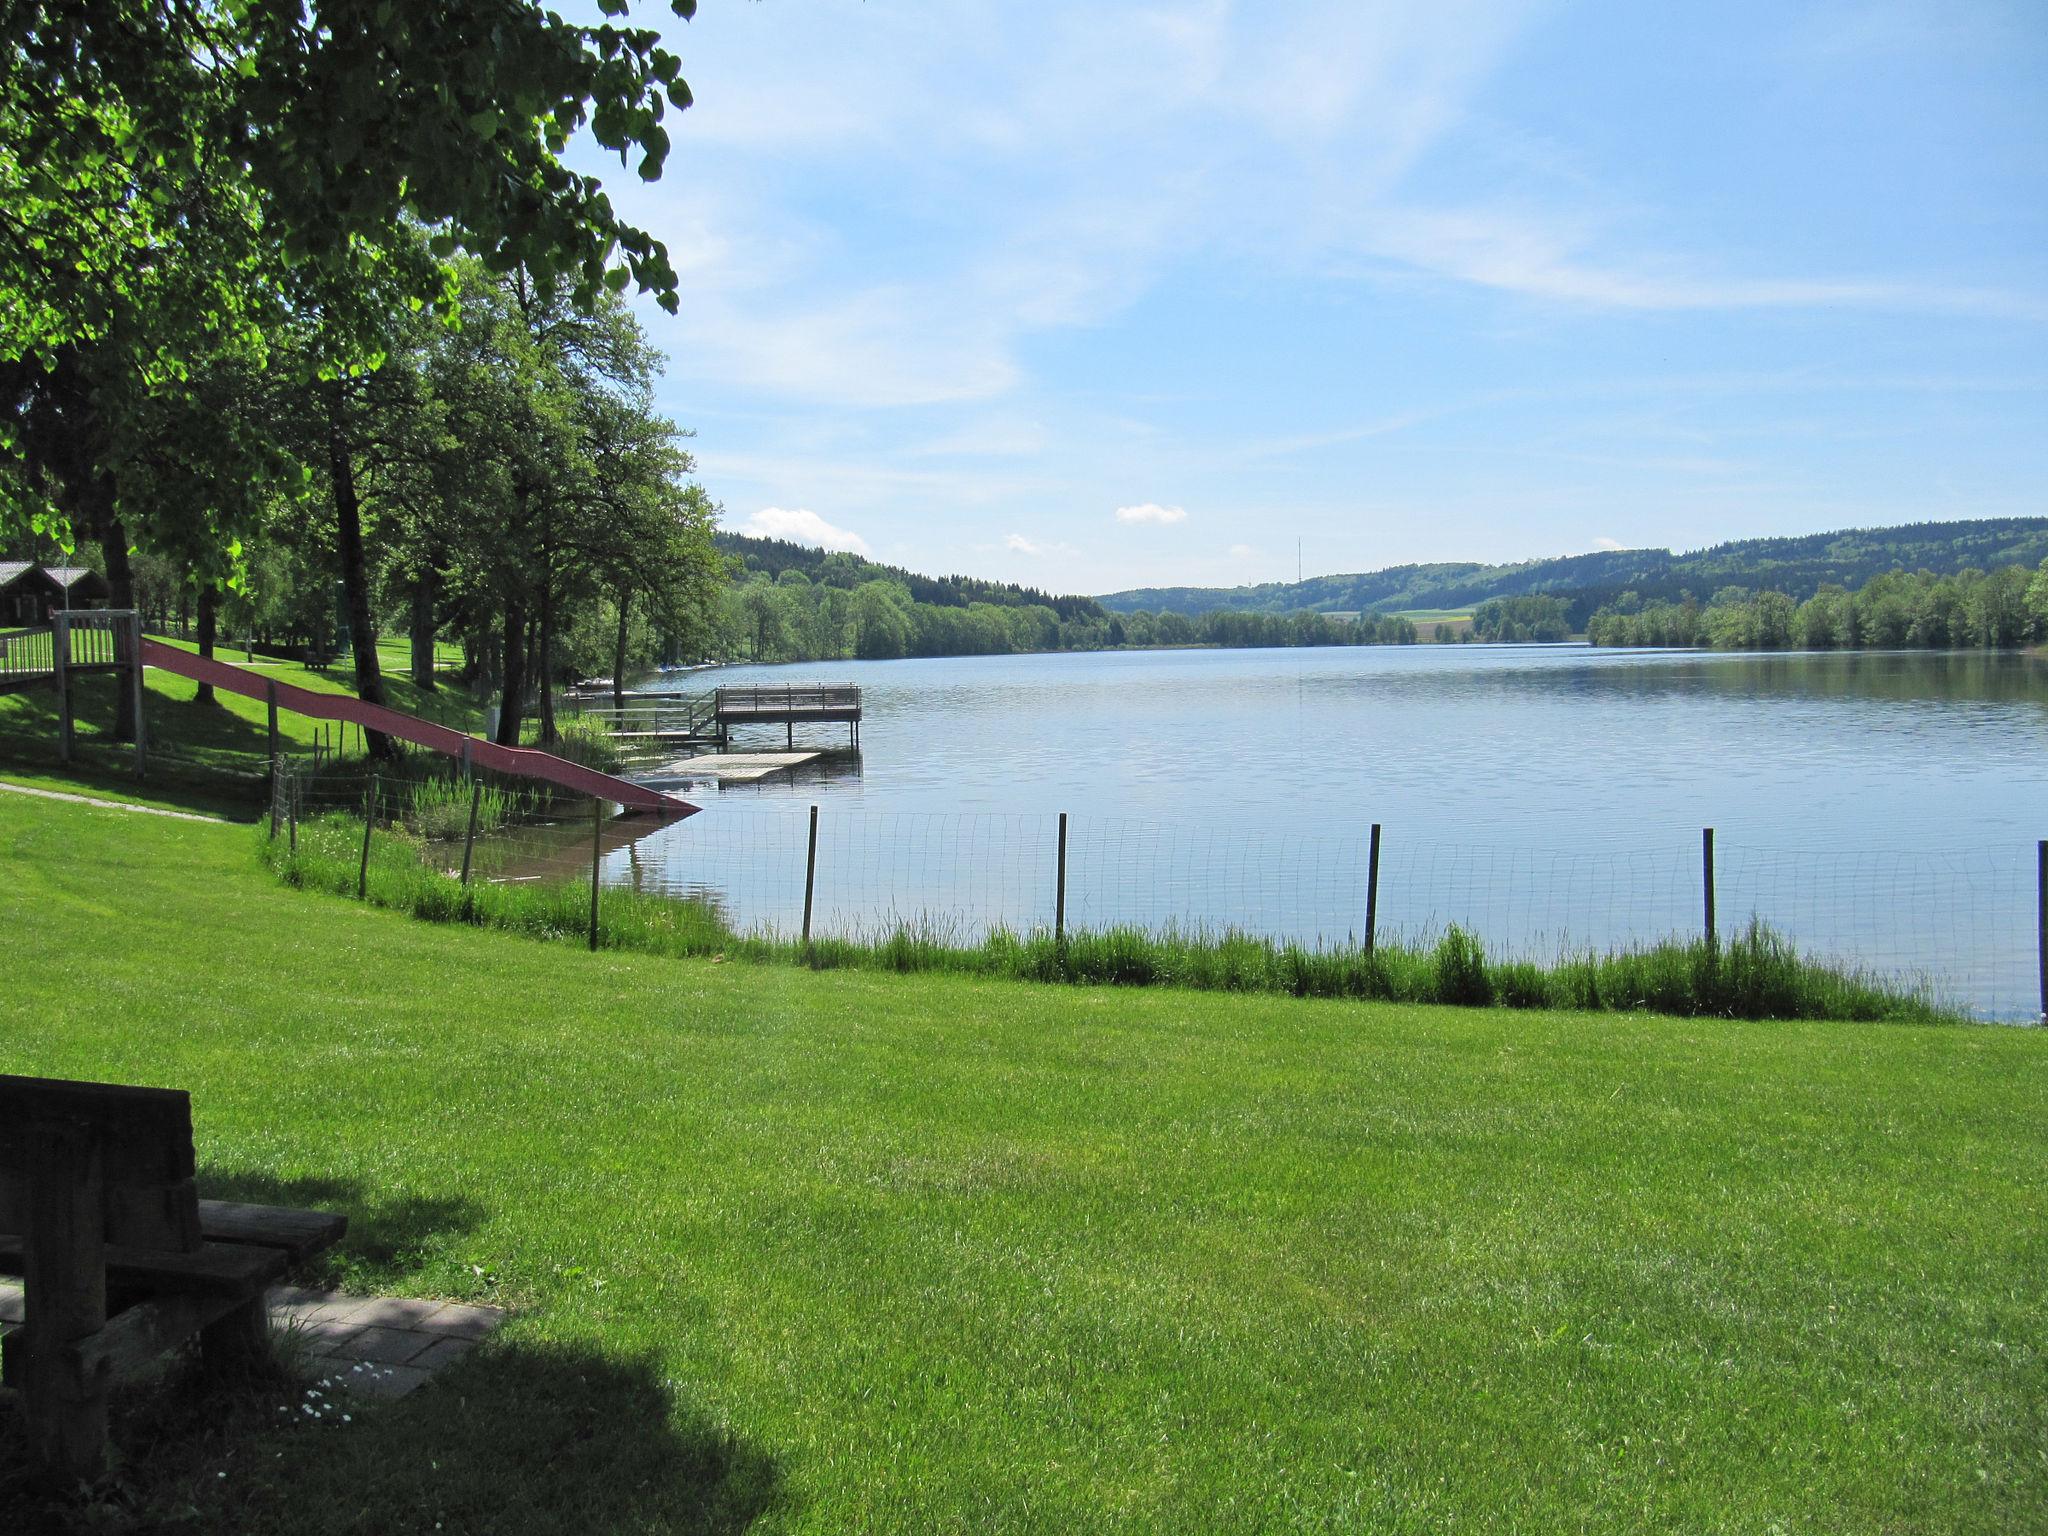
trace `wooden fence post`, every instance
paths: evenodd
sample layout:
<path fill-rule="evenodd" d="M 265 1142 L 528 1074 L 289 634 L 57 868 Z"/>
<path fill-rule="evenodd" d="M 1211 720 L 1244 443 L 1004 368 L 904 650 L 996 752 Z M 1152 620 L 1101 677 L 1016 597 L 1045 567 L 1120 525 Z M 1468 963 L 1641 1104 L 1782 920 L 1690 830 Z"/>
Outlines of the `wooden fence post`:
<path fill-rule="evenodd" d="M 367 866 L 371 844 L 371 837 L 376 809 L 377 789 L 377 774 L 372 771 L 366 792 L 364 814 L 365 824 L 359 869 L 358 900 L 366 899 L 367 879 Z"/>
<path fill-rule="evenodd" d="M 129 684 L 131 688 L 135 723 L 135 770 L 138 777 L 144 776 L 146 771 L 146 726 L 144 708 L 145 695 L 141 619 L 140 611 L 129 614 L 126 626 L 129 643 Z"/>
<path fill-rule="evenodd" d="M 106 1326 L 105 1201 L 101 1150 L 97 1133 L 83 1125 L 45 1125 L 32 1128 L 23 1274 L 26 1309 L 25 1408 L 41 1461 L 73 1482 L 94 1477 L 101 1469 L 108 1432 L 105 1378 L 85 1367 L 72 1346 Z"/>
<path fill-rule="evenodd" d="M 601 864 L 601 834 L 603 821 L 602 808 L 605 802 L 600 798 L 593 798 L 593 826 L 590 898 L 590 916 L 589 939 L 590 949 L 594 952 L 599 948 L 599 883 Z"/>
<path fill-rule="evenodd" d="M 60 761 L 67 765 L 72 761 L 74 749 L 74 709 L 69 677 L 70 657 L 70 616 L 67 611 L 51 614 L 53 662 L 59 701 L 60 725 Z"/>
<path fill-rule="evenodd" d="M 817 889 L 817 808 L 814 804 L 811 808 L 811 847 L 803 859 L 803 947 L 808 955 L 811 948 L 811 893 Z"/>
<path fill-rule="evenodd" d="M 1365 925 L 1365 950 L 1368 955 L 1374 953 L 1376 944 L 1377 908 L 1377 890 L 1379 874 L 1381 845 L 1381 824 L 1373 823 L 1370 829 L 1368 868 L 1368 882 Z"/>
<path fill-rule="evenodd" d="M 1057 943 L 1064 943 L 1067 874 L 1068 814 L 1063 812 L 1059 814 L 1056 889 L 1055 937 Z"/>
<path fill-rule="evenodd" d="M 470 880 L 473 847 L 477 829 L 482 785 L 480 780 L 472 780 L 472 796 L 459 883 L 466 888 Z"/>
<path fill-rule="evenodd" d="M 1710 827 L 1702 829 L 1702 859 L 1705 938 L 1710 951 L 1717 945 L 1714 841 L 1714 829 Z"/>

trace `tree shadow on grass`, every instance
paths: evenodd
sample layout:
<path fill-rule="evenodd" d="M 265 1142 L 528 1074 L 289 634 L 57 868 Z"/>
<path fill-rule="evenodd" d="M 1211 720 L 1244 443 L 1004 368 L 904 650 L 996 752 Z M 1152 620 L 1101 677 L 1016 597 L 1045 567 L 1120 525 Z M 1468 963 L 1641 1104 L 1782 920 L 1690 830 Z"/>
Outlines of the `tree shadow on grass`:
<path fill-rule="evenodd" d="M 275 1378 L 223 1385 L 191 1369 L 189 1355 L 174 1357 L 158 1379 L 114 1392 L 112 1469 L 95 1487 L 52 1492 L 39 1486 L 19 1433 L 0 1434 L 0 1530 L 31 1532 L 274 1532 L 286 1536 L 365 1532 L 594 1533 L 662 1531 L 733 1536 L 785 1503 L 777 1459 L 726 1429 L 691 1402 L 686 1384 L 665 1377 L 659 1357 L 499 1335 L 397 1402 L 355 1397 L 345 1388 L 346 1373 L 286 1338 Z M 463 1197 L 380 1196 L 345 1178 L 290 1178 L 211 1167 L 198 1178 L 204 1197 L 340 1211 L 351 1219 L 340 1260 L 402 1267 L 437 1240 L 477 1225 L 482 1209 Z"/>
<path fill-rule="evenodd" d="M 482 1207 L 465 1197 L 410 1194 L 385 1195 L 369 1191 L 353 1180 L 335 1177 L 280 1178 L 261 1171 L 203 1167 L 197 1180 L 202 1198 L 338 1212 L 348 1217 L 348 1229 L 339 1249 L 313 1260 L 308 1268 L 316 1274 L 333 1272 L 344 1259 L 380 1269 L 408 1267 L 438 1238 L 471 1230 L 483 1219 Z"/>
<path fill-rule="evenodd" d="M 117 1400 L 114 1468 L 95 1488 L 56 1494 L 34 1490 L 12 1434 L 0 1454 L 0 1508 L 21 1511 L 23 1532 L 259 1532 L 311 1536 L 348 1532 L 541 1533 L 677 1532 L 700 1536 L 736 1536 L 787 1502 L 778 1460 L 690 1407 L 681 1384 L 664 1379 L 655 1357 L 610 1355 L 581 1346 L 492 1342 L 396 1403 L 358 1399 L 321 1381 L 317 1360 L 284 1385 L 219 1388 L 187 1373 Z"/>

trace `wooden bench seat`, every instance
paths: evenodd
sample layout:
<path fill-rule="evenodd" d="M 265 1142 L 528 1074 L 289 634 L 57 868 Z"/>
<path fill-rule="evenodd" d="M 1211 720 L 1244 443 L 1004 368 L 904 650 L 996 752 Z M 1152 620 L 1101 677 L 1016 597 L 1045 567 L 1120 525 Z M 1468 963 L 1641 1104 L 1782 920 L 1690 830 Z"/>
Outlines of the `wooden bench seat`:
<path fill-rule="evenodd" d="M 189 1096 L 181 1091 L 0 1076 L 0 1273 L 22 1276 L 23 1322 L 0 1325 L 0 1380 L 19 1389 L 37 1450 L 45 1464 L 70 1477 L 91 1476 L 104 1461 L 108 1388 L 196 1334 L 210 1369 L 246 1369 L 268 1358 L 267 1287 L 288 1268 L 340 1241 L 347 1222 L 338 1214 L 197 1198 Z"/>

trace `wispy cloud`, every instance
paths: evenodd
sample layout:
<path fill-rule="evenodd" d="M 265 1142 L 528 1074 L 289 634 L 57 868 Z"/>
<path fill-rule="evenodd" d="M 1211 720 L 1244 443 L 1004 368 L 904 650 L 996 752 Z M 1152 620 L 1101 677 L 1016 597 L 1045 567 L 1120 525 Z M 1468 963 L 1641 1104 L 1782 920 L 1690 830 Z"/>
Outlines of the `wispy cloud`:
<path fill-rule="evenodd" d="M 830 523 L 813 511 L 803 508 L 789 509 L 765 507 L 751 515 L 738 529 L 740 533 L 756 537 L 778 539 L 866 556 L 871 552 L 867 541 L 853 531 Z"/>
<path fill-rule="evenodd" d="M 1017 533 L 1011 533 L 1002 541 L 1005 551 L 1036 558 L 1057 555 L 1070 555 L 1076 552 L 1072 546 L 1063 542 L 1032 539 Z"/>
<path fill-rule="evenodd" d="M 1177 524 L 1185 521 L 1187 514 L 1183 507 L 1176 505 L 1171 506 L 1149 502 L 1133 505 L 1121 506 L 1115 509 L 1114 515 L 1117 522 L 1128 525 L 1144 525 L 1161 526 Z"/>

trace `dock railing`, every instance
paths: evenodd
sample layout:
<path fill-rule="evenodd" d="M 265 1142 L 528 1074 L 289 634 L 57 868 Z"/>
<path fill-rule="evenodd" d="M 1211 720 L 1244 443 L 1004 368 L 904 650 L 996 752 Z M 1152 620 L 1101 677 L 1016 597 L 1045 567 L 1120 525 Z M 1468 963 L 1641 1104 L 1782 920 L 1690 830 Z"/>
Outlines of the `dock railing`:
<path fill-rule="evenodd" d="M 856 685 L 813 685 L 784 687 L 720 686 L 714 693 L 715 712 L 720 719 L 734 720 L 763 717 L 779 720 L 788 717 L 858 714 L 862 706 L 861 689 Z"/>

